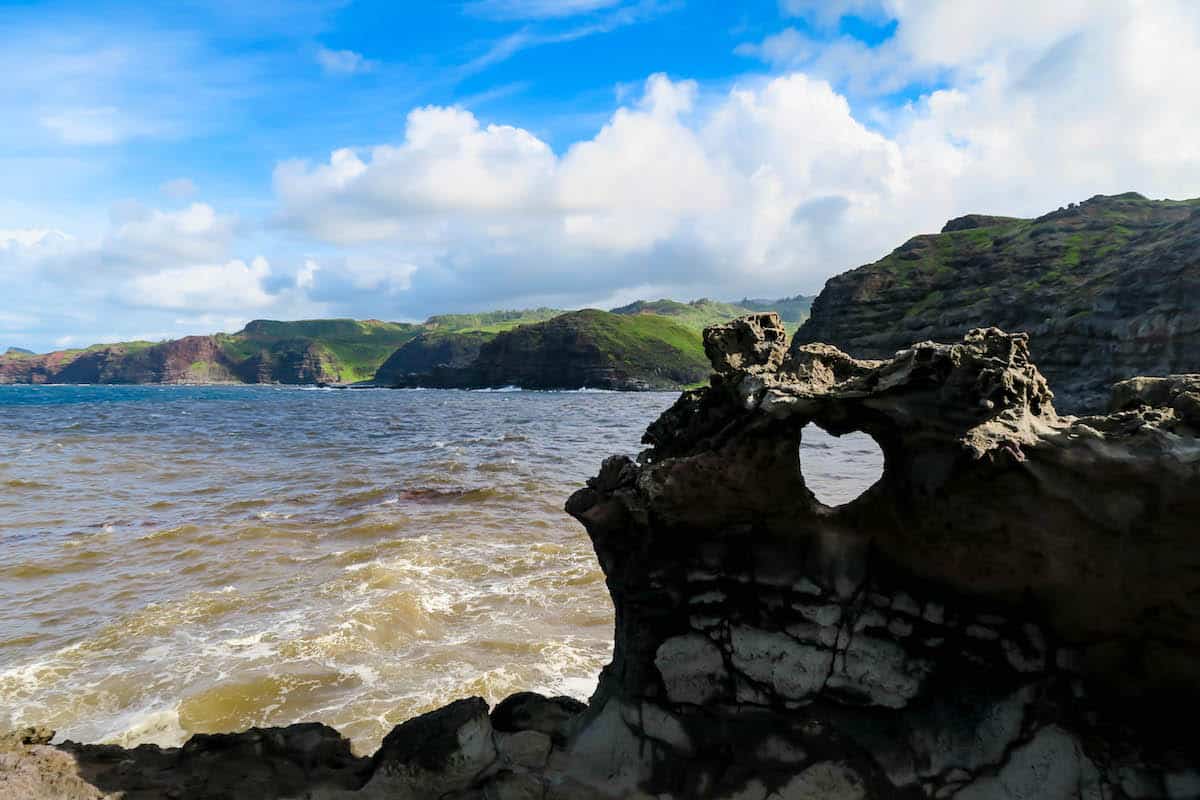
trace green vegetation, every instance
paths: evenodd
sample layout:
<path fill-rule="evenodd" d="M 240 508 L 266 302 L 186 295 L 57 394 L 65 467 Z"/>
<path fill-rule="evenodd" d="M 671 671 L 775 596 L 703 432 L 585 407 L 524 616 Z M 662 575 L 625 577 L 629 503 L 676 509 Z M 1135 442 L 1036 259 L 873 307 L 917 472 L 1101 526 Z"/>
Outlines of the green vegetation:
<path fill-rule="evenodd" d="M 504 310 L 471 314 L 448 314 L 431 316 L 424 323 L 425 328 L 443 332 L 479 331 L 496 333 L 512 329 L 519 325 L 543 322 L 564 313 L 561 309 L 542 308 L 519 310 Z"/>
<path fill-rule="evenodd" d="M 637 314 L 629 316 L 592 309 L 586 309 L 563 316 L 574 318 L 580 329 L 589 334 L 599 347 L 624 361 L 652 368 L 658 365 L 655 358 L 666 353 L 672 362 L 677 362 L 682 366 L 699 361 L 707 369 L 708 360 L 704 357 L 701 333 L 693 327 L 686 327 L 667 317 L 650 314 Z"/>
<path fill-rule="evenodd" d="M 664 299 L 653 301 L 639 301 L 610 310 L 612 314 L 623 316 L 647 316 L 668 317 L 677 324 L 700 332 L 709 325 L 722 323 L 753 312 L 750 308 L 704 298 L 687 303 Z"/>
<path fill-rule="evenodd" d="M 686 303 L 665 299 L 653 301 L 637 301 L 628 305 L 612 309 L 611 313 L 628 316 L 633 315 L 655 315 L 669 318 L 681 325 L 699 331 L 710 325 L 723 323 L 747 314 L 774 311 L 779 314 L 790 329 L 794 329 L 808 317 L 813 297 L 797 295 L 793 297 L 775 300 L 747 298 L 735 303 L 723 302 L 704 298 Z"/>
<path fill-rule="evenodd" d="M 563 342 L 538 345 L 544 335 L 566 337 L 585 344 L 585 358 L 601 358 L 608 371 L 630 376 L 630 385 L 670 387 L 703 381 L 709 371 L 701 343 L 702 328 L 754 312 L 774 309 L 793 326 L 807 316 L 812 298 L 799 296 L 777 300 L 746 300 L 739 304 L 703 299 L 685 303 L 671 300 L 641 301 L 608 312 L 591 309 L 572 313 L 546 308 L 432 316 L 420 324 L 348 319 L 323 319 L 290 321 L 254 320 L 239 331 L 164 342 L 137 341 L 95 346 L 43 355 L 13 351 L 0 357 L 0 383 L 53 379 L 69 382 L 209 382 L 352 383 L 376 380 L 390 386 L 437 370 L 482 368 L 476 362 L 483 348 L 501 335 L 518 334 L 519 345 L 531 360 L 539 358 L 538 346 L 553 350 Z M 552 377 L 544 375 L 538 381 L 552 383 Z"/>
<path fill-rule="evenodd" d="M 398 348 L 421 333 L 422 327 L 413 324 L 386 322 L 376 320 L 327 319 L 291 321 L 254 320 L 236 334 L 217 334 L 216 338 L 223 351 L 232 361 L 241 362 L 265 355 L 268 360 L 298 358 L 310 344 L 318 347 L 319 362 L 336 382 L 349 383 L 371 380 L 380 366 Z"/>
<path fill-rule="evenodd" d="M 912 303 L 905 312 L 906 317 L 918 316 L 941 301 L 940 289 L 959 297 L 973 290 L 963 282 L 963 272 L 984 261 L 1015 265 L 1037 262 L 1037 275 L 1025 276 L 1020 285 L 1026 291 L 1057 284 L 1069 284 L 1082 282 L 1086 265 L 1102 261 L 1124 248 L 1147 225 L 1156 224 L 1166 209 L 1187 210 L 1192 201 L 1150 201 L 1135 193 L 1108 198 L 1099 198 L 1034 219 L 1025 219 L 971 215 L 970 219 L 988 223 L 974 227 L 956 228 L 939 234 L 915 236 L 866 270 L 887 275 L 889 282 L 870 288 L 871 295 L 901 291 Z"/>
<path fill-rule="evenodd" d="M 1182 372 L 1193 368 L 1194 357 L 1185 347 L 1159 343 L 1180 340 L 1188 329 L 1174 320 L 1186 313 L 1179 300 L 1195 282 L 1195 250 L 1200 237 L 1200 200 L 1152 201 L 1132 192 L 1068 205 L 1034 219 L 999 219 L 975 214 L 949 221 L 940 234 L 915 236 L 879 260 L 828 280 L 818 311 L 796 334 L 800 342 L 826 342 L 863 358 L 885 358 L 919 338 L 945 342 L 958 341 L 970 328 L 991 326 L 1029 333 L 1040 363 L 1052 379 L 1062 381 L 1068 404 L 1102 397 L 1119 371 L 1106 371 L 1106 364 L 1161 370 L 1165 354 L 1181 353 L 1171 368 Z M 1142 326 L 1155 329 L 1153 348 L 1127 333 Z"/>
<path fill-rule="evenodd" d="M 523 326 L 499 335 L 481 348 L 477 364 L 464 372 L 467 381 L 475 385 L 494 385 L 499 382 L 513 382 L 535 388 L 576 388 L 581 385 L 640 386 L 658 388 L 676 388 L 705 380 L 710 371 L 699 330 L 679 324 L 671 318 L 654 314 L 620 314 L 593 309 L 565 313 L 547 322 Z M 593 379 L 597 373 L 607 373 L 607 378 Z"/>

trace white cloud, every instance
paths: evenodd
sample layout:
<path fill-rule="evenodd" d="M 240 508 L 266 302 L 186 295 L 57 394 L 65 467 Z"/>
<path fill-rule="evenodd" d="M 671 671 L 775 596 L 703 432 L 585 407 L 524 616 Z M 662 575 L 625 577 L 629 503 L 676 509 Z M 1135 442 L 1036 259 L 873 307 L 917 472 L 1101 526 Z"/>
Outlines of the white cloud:
<path fill-rule="evenodd" d="M 236 259 L 220 264 L 190 266 L 167 269 L 150 274 L 137 276 L 129 282 L 128 299 L 132 304 L 162 309 L 185 309 L 191 311 L 224 310 L 250 310 L 269 307 L 276 299 L 264 289 L 263 282 L 271 275 L 270 265 L 263 257 L 257 257 L 249 263 Z"/>
<path fill-rule="evenodd" d="M 530 132 L 506 126 L 486 126 L 462 109 L 424 108 L 411 113 L 404 143 L 364 151 L 338 150 L 324 164 L 284 163 L 276 169 L 275 182 L 286 219 L 315 235 L 342 245 L 385 246 L 404 263 L 417 265 L 412 287 L 427 303 L 459 293 L 507 292 L 516 297 L 539 293 L 601 296 L 656 275 L 656 284 L 740 292 L 763 288 L 793 291 L 818 282 L 838 249 L 864 259 L 893 243 L 911 219 L 884 220 L 847 248 L 840 236 L 852 224 L 893 206 L 903 206 L 912 188 L 899 146 L 856 122 L 846 101 L 823 82 L 798 74 L 744 87 L 702 104 L 696 84 L 653 75 L 637 103 L 619 109 L 594 137 L 570 146 L 560 157 Z"/>
<path fill-rule="evenodd" d="M 314 259 L 306 259 L 302 268 L 296 275 L 295 280 L 295 286 L 299 289 L 311 289 L 315 282 L 316 273 L 320 270 L 320 266 Z"/>
<path fill-rule="evenodd" d="M 0 277 L 21 288 L 40 278 L 52 288 L 40 295 L 18 288 L 7 308 L 36 307 L 63 320 L 136 302 L 170 309 L 169 320 L 139 319 L 136 330 L 170 330 L 171 320 L 227 320 L 250 312 L 279 316 L 320 310 L 395 318 L 469 306 L 587 303 L 640 293 L 734 296 L 816 291 L 830 275 L 878 257 L 915 232 L 936 230 L 946 218 L 971 211 L 1034 214 L 1101 192 L 1136 190 L 1152 196 L 1200 196 L 1200 5 L 1186 0 L 1093 0 L 928 3 L 909 0 L 781 1 L 782 10 L 806 20 L 785 19 L 771 36 L 739 46 L 738 52 L 766 63 L 773 74 L 713 86 L 655 75 L 619 99 L 620 106 L 588 134 L 554 146 L 531 129 L 478 118 L 461 107 L 426 106 L 410 111 L 403 135 L 374 147 L 338 147 L 317 163 L 282 161 L 272 174 L 279 219 L 315 239 L 298 242 L 200 203 L 163 211 L 128 203 L 116 209 L 109 227 L 85 233 L 55 217 L 18 212 L 0 237 Z M 232 105 L 224 60 L 204 71 L 211 91 L 193 100 L 175 86 L 183 66 L 204 62 L 204 49 L 143 39 L 125 47 L 59 46 L 36 82 L 16 68 L 35 57 L 37 46 L 0 54 L 17 81 L 14 130 L 96 143 L 129 139 L 143 127 L 203 129 Z M 470 7 L 473 12 L 531 19 L 456 73 L 458 78 L 529 47 L 577 40 L 646 18 L 667 5 L 596 0 L 493 0 Z M 896 23 L 894 36 L 875 48 L 836 33 L 838 17 L 848 13 Z M 326 51 L 333 69 L 348 72 L 370 65 L 359 53 Z M 218 294 L 201 291 L 206 281 L 243 293 L 216 308 Z M 135 76 L 149 101 L 133 102 L 119 87 Z M 191 200 L 180 178 L 162 187 L 169 198 Z M 255 267 L 258 252 L 271 256 L 272 268 Z M 17 153 L 29 139 L 7 134 Z"/>
<path fill-rule="evenodd" d="M 550 147 L 525 130 L 504 126 L 481 127 L 474 116 L 460 108 L 425 107 L 409 113 L 406 139 L 400 146 L 383 145 L 369 150 L 367 161 L 350 148 L 333 152 L 327 164 L 312 167 L 304 162 L 286 162 L 276 167 L 274 180 L 277 191 L 289 201 L 285 212 L 330 241 L 348 242 L 384 239 L 404 232 L 412 218 L 435 212 L 466 214 L 489 212 L 499 214 L 537 204 L 536 194 L 544 190 L 555 160 Z"/>
<path fill-rule="evenodd" d="M 219 214 L 207 203 L 193 203 L 177 211 L 164 211 L 131 204 L 115 208 L 111 227 L 98 248 L 88 253 L 87 257 L 94 257 L 105 270 L 112 273 L 127 273 L 151 267 L 182 263 L 204 263 L 219 260 L 227 253 L 233 237 L 236 221 L 232 216 Z"/>
<path fill-rule="evenodd" d="M 151 330 L 170 330 L 181 312 L 190 319 L 244 319 L 249 314 L 289 318 L 324 315 L 328 307 L 308 298 L 318 269 L 312 264 L 294 274 L 274 270 L 262 255 L 248 260 L 231 257 L 235 219 L 199 202 L 173 212 L 147 208 L 133 202 L 114 207 L 107 232 L 92 238 L 74 237 L 49 228 L 0 230 L 0 275 L 8 291 L 3 304 L 14 309 L 36 308 L 36 316 L 22 322 L 0 320 L 0 328 L 14 329 L 29 345 L 48 348 L 63 331 L 70 331 L 73 343 L 129 338 Z"/>
<path fill-rule="evenodd" d="M 655 76 L 595 134 L 556 153 L 535 134 L 517 127 L 484 124 L 463 109 L 428 107 L 410 113 L 405 139 L 396 145 L 336 150 L 324 164 L 280 163 L 273 179 L 285 220 L 328 242 L 414 266 L 411 297 L 427 310 L 442 304 L 501 304 L 535 296 L 569 300 L 604 296 L 649 283 L 683 294 L 764 294 L 816 290 L 832 274 L 879 257 L 914 233 L 935 230 L 949 217 L 972 211 L 1033 215 L 1094 194 L 1135 190 L 1154 196 L 1200 196 L 1200 5 L 1165 1 L 1146 6 L 1109 0 L 1102 12 L 1081 0 L 1050 4 L 1022 1 L 1000 13 L 976 3 L 843 3 L 833 12 L 899 16 L 894 38 L 874 49 L 847 38 L 821 43 L 793 30 L 744 49 L 787 70 L 772 79 L 747 79 L 730 90 L 714 94 L 691 82 Z M 945 87 L 900 106 L 881 98 L 916 81 L 936 81 Z M 810 4 L 788 4 L 798 14 L 828 13 Z"/>
<path fill-rule="evenodd" d="M 322 70 L 328 74 L 343 75 L 351 75 L 370 71 L 375 68 L 376 62 L 365 58 L 362 54 L 351 50 L 332 50 L 322 46 L 317 49 L 315 57 Z"/>

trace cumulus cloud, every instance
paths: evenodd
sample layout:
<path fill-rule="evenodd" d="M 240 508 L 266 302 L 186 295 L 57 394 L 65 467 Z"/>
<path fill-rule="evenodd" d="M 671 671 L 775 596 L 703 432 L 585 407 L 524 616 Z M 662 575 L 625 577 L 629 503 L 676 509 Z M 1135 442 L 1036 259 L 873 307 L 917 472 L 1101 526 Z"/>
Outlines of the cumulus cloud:
<path fill-rule="evenodd" d="M 276 298 L 264 290 L 263 283 L 270 275 L 270 266 L 265 258 L 257 257 L 249 263 L 237 259 L 221 264 L 187 266 L 168 269 L 134 277 L 128 285 L 128 299 L 132 304 L 162 309 L 178 309 L 194 311 L 227 310 L 254 310 L 271 306 Z"/>
<path fill-rule="evenodd" d="M 740 45 L 737 52 L 765 63 L 770 74 L 717 85 L 657 75 L 619 98 L 618 105 L 591 134 L 558 145 L 508 119 L 483 120 L 461 106 L 413 108 L 398 136 L 371 147 L 331 147 L 326 159 L 280 161 L 272 174 L 278 221 L 303 235 L 247 248 L 243 240 L 263 231 L 199 202 L 172 211 L 122 205 L 100 236 L 74 239 L 43 230 L 0 233 L 0 270 L 9 275 L 50 275 L 75 298 L 65 314 L 85 305 L 93 286 L 119 287 L 117 303 L 156 304 L 174 319 L 231 319 L 245 313 L 281 316 L 330 309 L 345 314 L 411 318 L 464 307 L 605 304 L 647 295 L 765 296 L 818 291 L 827 277 L 880 256 L 914 233 L 935 230 L 949 217 L 972 211 L 1031 215 L 1101 192 L 1139 191 L 1152 196 L 1200 196 L 1200 5 L 1184 0 L 1140 4 L 1121 0 L 1014 1 L 1001 9 L 979 0 L 935 4 L 903 0 L 781 1 L 786 17 L 769 36 Z M 499 0 L 485 4 L 533 20 L 596 12 L 581 23 L 531 23 L 499 43 L 475 65 L 494 63 L 526 46 L 604 31 L 643 4 Z M 874 46 L 837 33 L 845 13 L 896 24 L 890 38 Z M 220 309 L 186 311 L 185 306 L 217 305 L 197 287 L 202 278 L 243 294 Z"/>
<path fill-rule="evenodd" d="M 846 12 L 897 23 L 894 36 L 876 48 L 848 38 L 819 41 L 790 28 L 742 51 L 780 65 L 784 73 L 714 92 L 689 81 L 653 75 L 638 96 L 616 110 L 596 134 L 557 151 L 533 133 L 518 127 L 484 123 L 462 108 L 426 107 L 410 112 L 402 141 L 370 148 L 335 150 L 324 163 L 286 162 L 276 167 L 274 183 L 284 221 L 326 242 L 410 268 L 413 307 L 514 302 L 536 298 L 567 302 L 614 296 L 632 287 L 651 285 L 680 294 L 763 294 L 818 290 L 826 277 L 880 256 L 915 232 L 936 230 L 946 218 L 971 211 L 1034 214 L 1096 194 L 1136 190 L 1155 196 L 1200 196 L 1200 140 L 1192 134 L 1200 121 L 1200 7 L 1181 1 L 1138 6 L 1111 0 L 1102 14 L 1082 0 L 1051 4 L 1021 1 L 996 13 L 975 2 L 931 4 L 887 0 L 836 4 L 786 3 L 786 10 L 827 25 Z M 890 94 L 928 82 L 940 86 L 898 106 Z"/>
<path fill-rule="evenodd" d="M 286 220 L 314 235 L 345 246 L 388 247 L 416 269 L 412 287 L 425 304 L 501 292 L 506 297 L 600 297 L 648 280 L 676 290 L 797 291 L 827 269 L 840 232 L 900 201 L 910 187 L 899 146 L 855 121 L 847 102 L 822 81 L 796 74 L 736 89 L 713 102 L 702 103 L 698 85 L 653 75 L 637 101 L 616 111 L 599 133 L 558 155 L 532 133 L 510 126 L 484 125 L 462 108 L 423 108 L 410 113 L 404 142 L 361 151 L 336 150 L 326 163 L 287 162 L 276 168 L 275 183 Z M 859 236 L 854 253 L 865 259 L 900 234 L 906 221 L 883 220 L 870 236 Z"/>
<path fill-rule="evenodd" d="M 0 251 L 11 251 L 6 267 L 19 263 L 36 268 L 47 279 L 61 282 L 68 288 L 84 284 L 108 285 L 158 269 L 216 262 L 225 258 L 232 244 L 236 221 L 232 215 L 220 214 L 207 204 L 197 203 L 172 211 L 149 208 L 137 203 L 127 202 L 112 207 L 108 228 L 97 238 L 81 238 L 52 229 L 27 229 L 0 231 Z"/>
<path fill-rule="evenodd" d="M 207 204 L 197 203 L 170 212 L 126 202 L 113 208 L 107 230 L 95 237 L 76 237 L 50 228 L 0 229 L 0 274 L 8 291 L 4 304 L 14 309 L 35 308 L 37 314 L 12 314 L 0 319 L 0 329 L 11 342 L 43 348 L 53 345 L 64 330 L 72 332 L 72 341 L 85 343 L 143 336 L 148 329 L 177 335 L 199 332 L 188 320 L 204 319 L 245 321 L 252 316 L 298 317 L 323 315 L 328 308 L 308 297 L 307 289 L 312 286 L 315 267 L 292 274 L 274 269 L 262 255 L 247 259 L 233 256 L 236 221 L 232 215 L 221 214 Z"/>

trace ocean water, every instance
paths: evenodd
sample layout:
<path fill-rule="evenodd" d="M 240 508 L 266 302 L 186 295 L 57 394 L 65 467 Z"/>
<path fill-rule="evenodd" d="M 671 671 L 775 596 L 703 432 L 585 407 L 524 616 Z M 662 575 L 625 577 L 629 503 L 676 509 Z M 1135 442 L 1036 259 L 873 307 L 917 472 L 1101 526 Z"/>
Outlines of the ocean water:
<path fill-rule="evenodd" d="M 191 734 L 318 719 L 338 727 L 366 754 L 399 721 L 473 693 L 494 701 L 522 688 L 587 698 L 611 653 L 612 607 L 583 527 L 562 512 L 563 501 L 613 453 L 636 454 L 643 428 L 676 398 L 665 393 L 373 390 L 328 390 L 264 387 L 0 386 L 0 728 L 38 722 L 76 740 L 175 745 Z M 828 502 L 848 501 L 878 477 L 880 458 L 869 439 L 834 439 L 813 428 L 801 448 L 809 484 Z"/>

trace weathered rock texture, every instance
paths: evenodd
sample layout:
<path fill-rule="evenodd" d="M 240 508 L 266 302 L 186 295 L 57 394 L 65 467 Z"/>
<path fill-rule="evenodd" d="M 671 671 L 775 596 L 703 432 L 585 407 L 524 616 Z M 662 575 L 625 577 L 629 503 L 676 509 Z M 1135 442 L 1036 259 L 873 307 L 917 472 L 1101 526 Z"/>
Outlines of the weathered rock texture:
<path fill-rule="evenodd" d="M 1130 192 L 1115 196 L 1099 196 L 1032 220 L 972 215 L 949 221 L 940 233 L 916 236 L 879 261 L 831 278 L 812 306 L 811 317 L 796 335 L 801 341 L 830 343 L 857 357 L 887 358 L 916 340 L 957 341 L 971 328 L 991 325 L 1030 333 L 1032 355 L 1055 389 L 1059 409 L 1073 413 L 1102 411 L 1112 383 L 1135 376 L 1200 371 L 1200 201 L 1152 201 Z"/>
<path fill-rule="evenodd" d="M 209 737 L 178 750 L 97 748 L 16 743 L 18 755 L 0 758 L 0 785 L 47 774 L 61 786 L 151 792 L 170 785 L 175 797 L 484 798 L 726 798 L 730 800 L 1124 800 L 1200 798 L 1200 742 L 1194 732 L 1200 697 L 1200 376 L 1138 379 L 1117 386 L 1109 416 L 1059 417 L 1046 381 L 1029 359 L 1027 338 L 993 329 L 972 330 L 958 345 L 919 343 L 882 362 L 858 361 L 827 345 L 786 344 L 778 317 L 764 313 L 707 330 L 704 345 L 718 372 L 708 388 L 687 393 L 649 429 L 639 461 L 613 457 L 567 504 L 594 542 L 616 609 L 615 652 L 589 705 L 521 693 L 490 709 L 475 697 L 397 726 L 370 761 L 355 759 L 330 729 L 255 731 L 222 739 Z M 805 485 L 799 443 L 810 421 L 836 435 L 861 430 L 876 438 L 887 459 L 881 480 L 851 504 L 830 508 L 817 501 Z M 76 773 L 36 766 L 65 753 L 79 761 Z M 300 791 L 292 781 L 299 767 L 311 777 Z M 96 794 L 28 795 L 94 798 Z"/>
<path fill-rule="evenodd" d="M 1190 729 L 1200 695 L 1200 420 L 1200 378 L 1145 380 L 1120 387 L 1117 414 L 1082 419 L 1058 417 L 1047 383 L 1029 359 L 1027 338 L 993 329 L 971 331 L 959 345 L 918 344 L 883 362 L 859 362 L 826 345 L 783 345 L 780 322 L 766 315 L 708 329 L 705 345 L 719 372 L 711 388 L 685 394 L 650 430 L 640 463 L 613 458 L 567 508 L 587 526 L 608 579 L 617 613 L 616 650 L 573 748 L 585 761 L 606 748 L 623 754 L 606 764 L 611 785 L 677 797 L 916 798 L 1112 798 L 1200 796 L 1200 753 Z M 821 505 L 805 487 L 798 441 L 810 421 L 835 434 L 864 430 L 878 441 L 887 461 L 882 479 L 859 499 L 838 509 Z"/>

